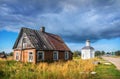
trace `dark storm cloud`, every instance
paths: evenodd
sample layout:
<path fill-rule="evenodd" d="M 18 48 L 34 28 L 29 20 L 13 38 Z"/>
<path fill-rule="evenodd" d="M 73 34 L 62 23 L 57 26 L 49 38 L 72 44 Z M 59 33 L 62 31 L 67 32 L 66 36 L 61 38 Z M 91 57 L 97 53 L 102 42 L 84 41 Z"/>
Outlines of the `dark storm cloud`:
<path fill-rule="evenodd" d="M 39 27 L 43 25 L 45 26 L 47 31 L 50 32 L 55 33 L 63 37 L 64 40 L 66 40 L 66 42 L 79 42 L 84 41 L 87 39 L 89 39 L 93 41 L 94 42 L 101 39 L 108 39 L 120 37 L 120 15 L 119 17 L 120 11 L 120 0 L 3 0 L 1 1 L 0 2 L 0 30 L 18 31 L 21 27 L 25 26 L 32 28 L 39 29 Z"/>
<path fill-rule="evenodd" d="M 46 0 L 11 0 L 13 1 L 9 0 L 3 0 L 2 2 L 1 0 L 1 5 L 5 7 L 10 9 L 12 11 L 9 13 L 17 15 L 18 14 L 26 16 L 31 16 L 31 15 L 35 16 L 36 14 L 45 13 L 47 12 L 48 14 L 48 12 L 53 13 L 51 12 L 56 13 L 58 13 L 60 10 L 60 8 L 58 4 L 60 2 L 57 0 L 52 1 Z"/>

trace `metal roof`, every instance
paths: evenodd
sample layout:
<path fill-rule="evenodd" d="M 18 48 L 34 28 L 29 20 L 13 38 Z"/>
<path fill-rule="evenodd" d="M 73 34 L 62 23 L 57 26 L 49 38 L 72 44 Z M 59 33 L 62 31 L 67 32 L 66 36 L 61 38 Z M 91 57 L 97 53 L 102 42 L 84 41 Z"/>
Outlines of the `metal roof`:
<path fill-rule="evenodd" d="M 94 50 L 94 48 L 90 46 L 86 46 L 81 49 L 90 49 Z"/>
<path fill-rule="evenodd" d="M 16 49 L 17 47 L 18 41 L 19 43 L 20 37 L 21 37 L 23 33 L 27 33 L 26 34 L 30 41 L 33 45 L 35 49 L 40 50 L 57 50 L 66 51 L 70 51 L 70 50 L 61 38 L 60 36 L 53 34 L 45 32 L 41 32 L 40 30 L 35 30 L 28 28 L 23 27 L 22 29 L 21 27 L 21 30 L 17 39 L 13 47 L 13 49 Z"/>

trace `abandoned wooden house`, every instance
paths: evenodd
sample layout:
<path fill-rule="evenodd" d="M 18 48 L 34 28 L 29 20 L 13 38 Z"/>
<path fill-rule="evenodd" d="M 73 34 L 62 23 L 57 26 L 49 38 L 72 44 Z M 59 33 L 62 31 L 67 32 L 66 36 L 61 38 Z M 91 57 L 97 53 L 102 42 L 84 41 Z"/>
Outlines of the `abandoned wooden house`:
<path fill-rule="evenodd" d="M 64 42 L 59 36 L 54 34 L 48 33 L 45 31 L 45 27 L 43 27 L 39 30 L 35 30 L 28 28 L 22 27 L 18 37 L 13 47 L 14 53 L 14 60 L 24 62 L 28 62 L 37 63 L 41 61 L 51 61 L 66 60 L 71 60 L 72 58 L 72 53 L 65 43 Z"/>

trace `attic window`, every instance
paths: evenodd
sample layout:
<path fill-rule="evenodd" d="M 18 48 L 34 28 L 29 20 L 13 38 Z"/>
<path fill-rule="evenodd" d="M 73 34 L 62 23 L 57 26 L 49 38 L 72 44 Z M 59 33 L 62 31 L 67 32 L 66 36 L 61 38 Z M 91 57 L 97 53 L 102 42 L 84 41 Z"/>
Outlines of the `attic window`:
<path fill-rule="evenodd" d="M 25 36 L 23 39 L 23 48 L 26 48 L 27 46 L 27 38 Z"/>
<path fill-rule="evenodd" d="M 45 48 L 46 48 L 45 44 L 44 47 Z"/>
<path fill-rule="evenodd" d="M 24 37 L 23 39 L 23 43 L 27 43 L 27 37 Z"/>

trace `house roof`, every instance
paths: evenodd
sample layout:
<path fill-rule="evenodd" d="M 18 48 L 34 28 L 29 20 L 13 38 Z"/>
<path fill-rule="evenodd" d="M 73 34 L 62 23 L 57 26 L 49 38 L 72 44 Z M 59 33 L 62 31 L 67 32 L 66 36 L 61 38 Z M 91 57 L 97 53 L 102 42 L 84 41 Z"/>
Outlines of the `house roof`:
<path fill-rule="evenodd" d="M 90 46 L 86 46 L 81 49 L 89 49 L 94 50 L 94 48 Z"/>
<path fill-rule="evenodd" d="M 61 38 L 60 36 L 53 34 L 45 32 L 43 32 L 39 30 L 35 30 L 28 28 L 23 27 L 22 29 L 21 27 L 21 30 L 17 39 L 13 47 L 13 49 L 16 49 L 21 36 L 22 36 L 23 33 L 26 33 L 27 36 L 30 41 L 34 47 L 35 49 L 40 50 L 57 50 L 66 51 L 70 51 L 70 50 Z"/>

